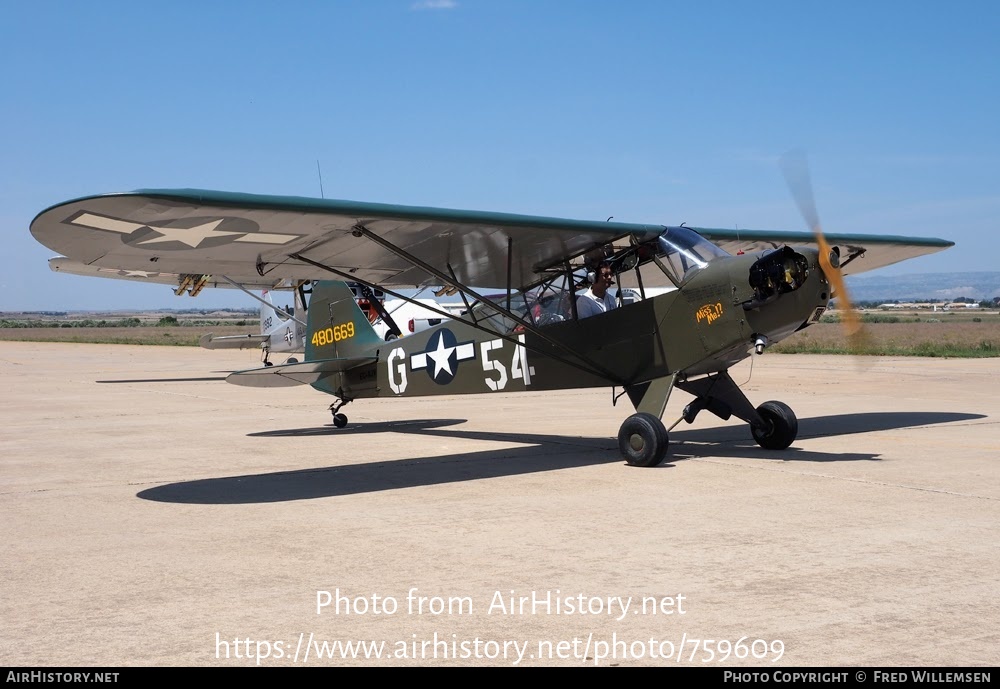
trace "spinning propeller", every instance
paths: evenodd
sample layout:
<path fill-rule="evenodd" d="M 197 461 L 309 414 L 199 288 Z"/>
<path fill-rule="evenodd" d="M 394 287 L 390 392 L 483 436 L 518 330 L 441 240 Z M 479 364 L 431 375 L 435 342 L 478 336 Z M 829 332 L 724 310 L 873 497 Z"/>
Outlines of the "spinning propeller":
<path fill-rule="evenodd" d="M 860 321 L 853 307 L 839 263 L 839 253 L 833 250 L 825 238 L 816 209 L 808 165 L 804 154 L 798 150 L 784 154 L 780 160 L 780 165 L 791 193 L 803 217 L 813 233 L 819 248 L 818 258 L 820 266 L 838 301 L 838 305 L 843 312 L 840 319 L 852 350 L 859 351 L 865 343 L 864 332 Z"/>

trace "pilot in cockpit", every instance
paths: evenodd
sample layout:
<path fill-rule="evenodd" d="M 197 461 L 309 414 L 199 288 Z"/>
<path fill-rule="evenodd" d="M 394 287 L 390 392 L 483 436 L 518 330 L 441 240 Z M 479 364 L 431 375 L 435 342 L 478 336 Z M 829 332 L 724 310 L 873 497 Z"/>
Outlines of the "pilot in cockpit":
<path fill-rule="evenodd" d="M 614 309 L 617 305 L 616 299 L 608 290 L 614 283 L 614 276 L 612 268 L 608 261 L 601 261 L 590 276 L 591 284 L 589 289 L 578 296 L 577 301 L 577 316 L 581 319 L 600 314 Z"/>

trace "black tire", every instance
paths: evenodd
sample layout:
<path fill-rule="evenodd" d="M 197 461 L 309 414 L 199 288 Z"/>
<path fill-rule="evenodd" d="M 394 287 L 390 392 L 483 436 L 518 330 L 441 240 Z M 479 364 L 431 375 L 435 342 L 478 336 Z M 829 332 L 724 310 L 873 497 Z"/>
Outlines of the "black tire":
<path fill-rule="evenodd" d="M 342 428 L 346 426 L 348 422 L 348 419 L 345 414 L 339 413 L 333 415 L 333 422 L 336 428 Z"/>
<path fill-rule="evenodd" d="M 798 429 L 797 419 L 792 409 L 780 401 L 769 401 L 760 405 L 757 409 L 765 424 L 765 428 L 758 428 L 751 423 L 751 432 L 757 444 L 763 448 L 771 450 L 782 450 L 787 448 L 796 440 Z"/>
<path fill-rule="evenodd" d="M 637 413 L 627 418 L 620 428 L 618 439 L 620 451 L 625 461 L 631 466 L 652 467 L 659 465 L 665 459 L 668 449 L 668 437 L 666 429 L 660 419 L 648 413 Z"/>

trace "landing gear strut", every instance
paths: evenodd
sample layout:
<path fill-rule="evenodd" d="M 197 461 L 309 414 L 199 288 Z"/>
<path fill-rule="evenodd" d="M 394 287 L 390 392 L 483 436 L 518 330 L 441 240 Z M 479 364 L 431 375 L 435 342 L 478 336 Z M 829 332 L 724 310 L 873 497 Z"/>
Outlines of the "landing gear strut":
<path fill-rule="evenodd" d="M 790 446 L 797 437 L 798 425 L 795 414 L 786 404 L 776 401 L 765 402 L 755 409 L 727 372 L 725 371 L 692 381 L 677 382 L 677 386 L 697 397 L 685 409 L 682 419 L 690 423 L 703 408 L 726 420 L 734 415 L 749 423 L 754 440 L 764 449 L 783 450 Z"/>
<path fill-rule="evenodd" d="M 627 464 L 632 466 L 653 467 L 662 463 L 667 456 L 669 444 L 668 432 L 661 419 L 670 394 L 677 380 L 677 374 L 631 386 L 626 386 L 625 390 L 636 409 L 637 413 L 627 418 L 620 428 L 618 439 L 619 449 Z"/>
<path fill-rule="evenodd" d="M 798 424 L 795 414 L 785 403 L 769 400 L 755 409 L 726 371 L 690 380 L 677 375 L 625 387 L 638 413 L 627 418 L 620 428 L 618 439 L 620 452 L 629 465 L 647 467 L 657 466 L 665 459 L 668 449 L 668 433 L 682 421 L 691 424 L 702 410 L 707 410 L 725 421 L 735 416 L 749 423 L 753 438 L 763 449 L 780 450 L 788 448 L 797 438 Z M 660 419 L 673 386 L 692 394 L 695 398 L 684 409 L 680 418 L 667 429 Z"/>
<path fill-rule="evenodd" d="M 352 400 L 346 399 L 338 399 L 338 401 L 330 405 L 329 409 L 332 413 L 334 426 L 338 428 L 342 428 L 346 426 L 349 418 L 344 414 L 338 411 Z"/>

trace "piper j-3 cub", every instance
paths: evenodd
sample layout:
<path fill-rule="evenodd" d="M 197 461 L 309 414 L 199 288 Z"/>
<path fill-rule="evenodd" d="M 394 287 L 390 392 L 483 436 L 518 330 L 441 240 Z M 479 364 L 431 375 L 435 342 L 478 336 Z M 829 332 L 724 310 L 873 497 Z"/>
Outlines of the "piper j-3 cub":
<path fill-rule="evenodd" d="M 785 404 L 771 400 L 755 407 L 729 376 L 729 367 L 819 320 L 834 295 L 845 306 L 844 276 L 948 248 L 952 242 L 926 238 L 821 234 L 810 200 L 801 205 L 814 232 L 741 231 L 573 220 L 497 213 L 182 189 L 148 190 L 88 197 L 60 203 L 38 214 L 30 230 L 39 242 L 96 272 L 156 271 L 177 274 L 180 280 L 258 285 L 263 282 L 316 280 L 308 307 L 304 362 L 240 371 L 227 378 L 232 383 L 263 387 L 306 383 L 337 398 L 331 409 L 336 427 L 348 423 L 341 407 L 361 398 L 528 391 L 605 386 L 622 389 L 637 411 L 622 423 L 618 437 L 621 454 L 629 465 L 656 466 L 668 451 L 668 431 L 661 419 L 675 387 L 694 396 L 678 420 L 692 421 L 701 410 L 748 421 L 754 440 L 765 449 L 786 449 L 797 437 L 797 419 Z M 398 290 L 434 286 L 461 296 L 467 309 L 464 316 L 389 343 L 376 335 L 345 282 L 406 299 Z M 588 280 L 609 269 L 617 285 L 637 291 L 641 298 L 584 319 L 580 300 Z"/>

